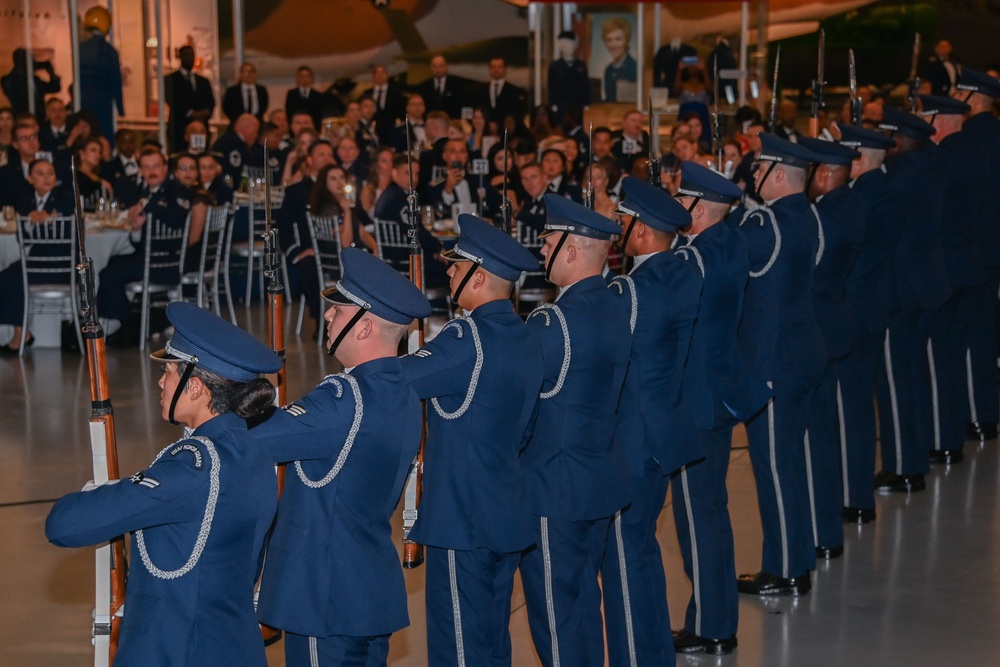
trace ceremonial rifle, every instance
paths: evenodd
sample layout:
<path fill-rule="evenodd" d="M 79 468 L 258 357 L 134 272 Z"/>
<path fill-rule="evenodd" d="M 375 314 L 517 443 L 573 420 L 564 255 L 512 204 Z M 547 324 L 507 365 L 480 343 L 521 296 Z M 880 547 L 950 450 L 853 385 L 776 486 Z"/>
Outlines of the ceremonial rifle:
<path fill-rule="evenodd" d="M 911 60 L 911 67 L 908 82 L 908 99 L 911 113 L 916 113 L 918 102 L 918 91 L 920 84 L 920 80 L 917 73 L 921 46 L 921 36 L 919 32 L 915 32 L 915 37 Z"/>
<path fill-rule="evenodd" d="M 861 100 L 858 95 L 855 56 L 852 47 L 849 51 L 849 86 L 851 99 L 850 104 L 851 124 L 856 127 L 860 127 L 862 122 L 862 111 Z"/>
<path fill-rule="evenodd" d="M 780 43 L 777 48 L 773 75 L 772 100 L 770 117 L 771 129 L 771 133 L 776 133 L 777 120 L 778 92 L 778 80 L 781 50 Z"/>
<path fill-rule="evenodd" d="M 503 155 L 504 153 L 504 166 L 502 196 L 500 211 L 500 228 L 506 233 L 510 233 L 512 206 L 511 202 L 507 195 L 508 161 L 511 159 L 508 153 L 508 133 L 505 128 L 504 133 Z M 412 182 L 411 184 L 411 194 L 412 192 Z"/>
<path fill-rule="evenodd" d="M 820 31 L 817 60 L 817 73 L 815 78 L 812 83 L 812 89 L 811 112 L 809 126 L 809 132 L 811 137 L 818 138 L 820 132 L 819 123 L 819 114 L 821 110 L 825 108 L 824 92 L 825 80 L 825 32 L 822 28 Z"/>
<path fill-rule="evenodd" d="M 648 103 L 649 121 L 649 134 L 648 157 L 649 180 L 651 184 L 659 188 L 661 187 L 660 176 L 660 169 L 659 160 L 656 156 L 654 150 L 654 144 L 656 133 L 654 127 L 654 120 L 652 103 L 651 98 Z"/>
<path fill-rule="evenodd" d="M 92 455 L 94 482 L 100 484 L 120 478 L 113 410 L 109 390 L 105 334 L 97 313 L 95 271 L 92 258 L 87 255 L 85 221 L 76 176 L 75 164 L 71 160 L 71 167 L 78 239 L 79 263 L 76 268 L 80 276 L 80 322 L 82 335 L 86 345 L 91 394 L 91 410 L 89 428 Z M 93 644 L 95 648 L 95 667 L 106 667 L 113 663 L 118 643 L 121 620 L 120 613 L 124 604 L 127 578 L 127 565 L 124 536 L 118 536 L 109 543 L 98 547 L 96 554 L 95 609 L 93 615 Z"/>
<path fill-rule="evenodd" d="M 409 539 L 409 534 L 417 518 L 422 492 L 422 471 L 427 430 L 426 403 L 422 407 L 422 421 L 421 438 L 417 454 L 411 464 L 404 489 L 403 534 L 403 567 L 407 569 L 416 568 L 424 562 L 423 545 Z M 412 153 L 410 146 L 409 118 L 406 118 L 406 126 L 408 169 L 408 189 L 406 201 L 407 229 L 409 240 L 409 269 L 410 279 L 417 288 L 423 291 L 423 271 L 421 251 L 418 234 L 418 227 L 420 220 L 417 196 L 413 186 Z M 418 319 L 416 348 L 423 347 L 425 340 L 423 319 Z M 506 201 L 506 185 L 504 195 Z M 409 349 L 411 353 L 417 350 Z"/>
<path fill-rule="evenodd" d="M 591 120 L 589 127 L 589 147 L 588 169 L 590 176 L 588 180 L 588 188 L 584 195 L 584 204 L 593 211 L 595 204 L 595 194 L 592 179 L 593 153 L 593 123 Z"/>
<path fill-rule="evenodd" d="M 716 157 L 716 165 L 718 173 L 725 174 L 724 161 L 724 150 L 723 146 L 721 122 L 719 110 L 719 82 L 718 59 L 717 57 L 714 63 L 714 101 L 712 114 L 713 118 L 713 138 L 714 150 Z"/>
<path fill-rule="evenodd" d="M 265 183 L 264 188 L 265 229 L 262 235 L 264 243 L 263 271 L 267 281 L 267 327 L 268 345 L 281 361 L 281 366 L 276 377 L 277 402 L 280 407 L 287 403 L 286 367 L 286 358 L 284 336 L 284 288 L 282 281 L 279 253 L 278 231 L 273 224 L 271 195 L 272 179 L 267 146 L 265 141 L 264 150 Z M 260 625 L 265 646 L 273 644 L 281 639 L 281 631 L 264 625 Z M 283 490 L 285 474 L 285 464 L 280 464 L 276 471 L 279 498 Z M 254 204 L 252 194 L 248 210 L 252 221 Z"/>

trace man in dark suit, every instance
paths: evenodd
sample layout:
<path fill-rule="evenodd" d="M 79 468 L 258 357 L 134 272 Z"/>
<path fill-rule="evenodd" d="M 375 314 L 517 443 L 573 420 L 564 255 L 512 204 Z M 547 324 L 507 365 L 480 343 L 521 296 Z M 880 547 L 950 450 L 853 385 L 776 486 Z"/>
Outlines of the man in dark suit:
<path fill-rule="evenodd" d="M 101 177 L 110 183 L 114 184 L 123 175 L 135 177 L 139 173 L 136 151 L 136 140 L 135 133 L 128 129 L 119 129 L 115 134 L 115 152 L 111 159 L 104 163 L 101 168 Z"/>
<path fill-rule="evenodd" d="M 465 103 L 462 82 L 459 78 L 448 75 L 448 63 L 442 55 L 435 55 L 430 62 L 430 68 L 432 76 L 417 86 L 417 91 L 425 102 L 427 111 L 444 111 L 452 119 L 460 118 L 462 105 Z"/>
<path fill-rule="evenodd" d="M 499 210 L 501 196 L 495 189 L 486 184 L 483 191 L 479 191 L 479 177 L 469 174 L 467 170 L 468 160 L 467 144 L 461 139 L 447 140 L 443 152 L 444 161 L 448 167 L 444 180 L 428 188 L 428 203 L 445 211 L 445 217 L 449 217 L 452 204 L 475 205 L 481 207 L 483 217 L 488 219 Z"/>
<path fill-rule="evenodd" d="M 675 98 L 677 93 L 673 90 L 679 66 L 684 57 L 697 57 L 697 51 L 691 46 L 682 42 L 680 37 L 672 39 L 670 43 L 660 48 L 654 56 L 653 69 L 654 69 L 653 82 L 654 87 L 670 89 Z"/>
<path fill-rule="evenodd" d="M 426 144 L 426 134 L 424 125 L 425 105 L 424 99 L 418 93 L 409 97 L 406 107 L 406 117 L 409 122 L 409 146 L 411 150 L 418 151 Z M 398 153 L 405 153 L 407 149 L 407 127 L 405 123 L 393 128 L 391 136 L 391 146 Z"/>
<path fill-rule="evenodd" d="M 209 80 L 193 72 L 195 57 L 194 49 L 190 46 L 184 46 L 179 49 L 178 55 L 182 66 L 165 78 L 166 90 L 166 101 L 170 108 L 168 123 L 168 129 L 172 150 L 179 151 L 185 148 L 184 134 L 185 128 L 190 121 L 195 120 L 207 123 L 211 117 L 215 107 L 215 100 Z"/>
<path fill-rule="evenodd" d="M 255 116 L 259 122 L 263 122 L 264 116 L 268 108 L 269 100 L 267 89 L 261 85 L 257 84 L 257 72 L 255 66 L 251 63 L 244 63 L 241 69 L 239 81 L 225 90 L 222 108 L 224 114 L 232 123 L 241 115 L 245 113 Z"/>
<path fill-rule="evenodd" d="M 406 101 L 398 84 L 390 80 L 387 70 L 384 65 L 375 65 L 372 74 L 372 88 L 366 95 L 374 100 L 376 108 L 374 118 L 376 124 L 375 128 L 380 144 L 385 145 L 391 144 L 392 131 L 396 124 L 403 119 L 406 112 Z"/>
<path fill-rule="evenodd" d="M 641 111 L 634 109 L 627 112 L 622 119 L 622 129 L 613 133 L 614 142 L 611 148 L 611 153 L 618 161 L 623 172 L 629 172 L 636 159 L 649 155 L 650 135 L 643 128 L 643 115 Z M 595 158 L 599 158 L 597 148 L 598 138 L 595 130 Z"/>
<path fill-rule="evenodd" d="M 590 105 L 590 84 L 586 66 L 582 61 L 574 56 L 578 44 L 576 35 L 570 31 L 564 31 L 559 35 L 558 42 L 560 58 L 553 60 L 549 66 L 548 78 L 549 101 L 554 123 L 561 123 L 568 109 L 582 109 Z"/>
<path fill-rule="evenodd" d="M 481 88 L 478 104 L 487 111 L 488 118 L 501 124 L 505 116 L 511 115 L 519 119 L 523 118 L 526 113 L 527 101 L 527 91 L 506 81 L 507 69 L 504 58 L 499 57 L 489 60 L 489 81 Z"/>
<path fill-rule="evenodd" d="M 45 121 L 39 129 L 38 136 L 42 150 L 53 154 L 53 156 L 67 149 L 66 143 L 69 135 L 69 130 L 67 126 L 67 110 L 64 102 L 56 97 L 48 99 L 45 106 Z"/>
<path fill-rule="evenodd" d="M 286 114 L 290 122 L 296 111 L 303 110 L 307 111 L 313 119 L 313 124 L 317 129 L 321 123 L 323 102 L 321 93 L 313 89 L 314 75 L 310 67 L 304 65 L 299 67 L 296 73 L 296 87 L 288 91 L 285 103 Z"/>
<path fill-rule="evenodd" d="M 539 163 L 530 163 L 520 168 L 519 173 L 522 186 L 525 192 L 525 197 L 515 220 L 533 228 L 537 233 L 541 233 L 544 229 L 546 217 L 546 209 L 544 197 L 547 191 L 548 181 Z"/>
<path fill-rule="evenodd" d="M 28 181 L 29 167 L 40 147 L 35 125 L 30 123 L 20 123 L 13 129 L 13 144 L 8 163 L 0 168 L 0 206 L 16 206 L 26 195 L 31 193 L 32 187 Z"/>
<path fill-rule="evenodd" d="M 923 78 L 931 84 L 931 94 L 939 96 L 947 96 L 955 86 L 960 65 L 951 59 L 952 49 L 951 43 L 945 39 L 941 39 L 934 46 L 935 56 L 931 57 L 926 66 Z"/>

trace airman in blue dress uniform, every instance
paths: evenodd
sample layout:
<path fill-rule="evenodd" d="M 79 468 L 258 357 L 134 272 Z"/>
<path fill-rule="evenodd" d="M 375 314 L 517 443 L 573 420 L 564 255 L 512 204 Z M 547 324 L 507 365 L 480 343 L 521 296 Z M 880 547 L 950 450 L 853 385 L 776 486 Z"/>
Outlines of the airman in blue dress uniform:
<path fill-rule="evenodd" d="M 929 469 L 928 452 L 934 447 L 933 396 L 927 348 L 934 329 L 942 326 L 937 314 L 951 295 L 951 287 L 941 241 L 945 232 L 943 210 L 945 194 L 941 185 L 946 180 L 948 167 L 938 146 L 929 139 L 936 131 L 925 119 L 892 107 L 886 107 L 879 128 L 890 133 L 897 145 L 887 164 L 902 184 L 903 223 L 893 262 L 892 302 L 884 347 L 884 358 L 876 377 L 876 395 L 878 404 L 882 469 L 875 477 L 875 486 L 880 492 L 916 492 L 925 489 L 924 475 Z"/>
<path fill-rule="evenodd" d="M 739 576 L 738 589 L 741 593 L 761 595 L 803 595 L 811 589 L 809 573 L 816 561 L 810 523 L 803 441 L 813 392 L 826 366 L 827 355 L 812 307 L 812 279 L 818 247 L 818 228 L 805 193 L 807 169 L 816 156 L 799 145 L 768 134 L 761 136 L 762 147 L 754 177 L 758 193 L 766 203 L 736 217 L 750 248 L 750 270 L 739 334 L 740 349 L 752 370 L 768 383 L 774 394 L 767 407 L 746 422 L 750 457 L 756 483 L 763 533 L 763 551 L 760 572 Z"/>
<path fill-rule="evenodd" d="M 949 97 L 921 96 L 921 115 L 930 120 L 936 130 L 933 138 L 938 144 L 947 167 L 945 180 L 941 186 L 946 193 L 942 209 L 945 231 L 940 238 L 953 293 L 939 311 L 939 326 L 932 332 L 929 354 L 935 368 L 933 388 L 937 400 L 935 442 L 930 454 L 930 463 L 957 464 L 962 460 L 970 404 L 968 382 L 969 346 L 971 332 L 976 328 L 987 280 L 984 255 L 987 249 L 983 241 L 984 228 L 993 222 L 987 195 L 995 186 L 988 167 L 990 158 L 987 146 L 973 134 L 962 131 L 962 124 L 971 107 L 959 100 Z"/>
<path fill-rule="evenodd" d="M 603 622 L 598 578 L 612 516 L 629 503 L 629 471 L 623 448 L 615 439 L 615 414 L 629 360 L 631 334 L 627 306 L 609 291 L 602 274 L 613 236 L 621 234 L 621 226 L 602 215 L 557 194 L 546 194 L 545 199 L 547 214 L 542 252 L 549 281 L 562 288 L 554 303 L 535 308 L 526 322 L 543 346 L 544 380 L 530 440 L 522 456 L 527 480 L 529 505 L 537 526 L 536 547 L 525 553 L 520 565 L 532 638 L 543 665 L 604 666 Z"/>
<path fill-rule="evenodd" d="M 274 388 L 258 374 L 276 372 L 282 364 L 276 355 L 249 334 L 191 303 L 172 303 L 166 310 L 175 332 L 165 349 L 151 355 L 166 365 L 160 381 L 163 418 L 186 425 L 186 436 L 161 451 L 152 465 L 128 479 L 116 480 L 69 494 L 56 503 L 46 522 L 46 535 L 55 545 L 71 547 L 95 545 L 132 531 L 134 549 L 139 552 L 129 573 L 124 616 L 115 666 L 137 665 L 266 665 L 263 639 L 254 614 L 254 591 L 265 537 L 274 517 L 277 491 L 274 469 L 265 448 L 248 438 L 247 425 L 262 419 L 272 408 Z"/>
<path fill-rule="evenodd" d="M 997 379 L 996 366 L 998 354 L 998 308 L 997 295 L 1000 288 L 1000 191 L 994 186 L 1000 174 L 1000 122 L 993 112 L 994 101 L 1000 96 L 1000 82 L 985 73 L 962 67 L 956 86 L 957 94 L 972 108 L 962 127 L 962 133 L 970 135 L 977 144 L 987 147 L 988 163 L 979 166 L 982 171 L 991 174 L 991 185 L 986 194 L 987 199 L 981 237 L 984 250 L 984 261 L 987 280 L 976 323 L 971 333 L 969 344 L 968 369 L 972 390 L 970 398 L 971 427 L 982 440 L 996 438 L 996 426 L 1000 418 L 1000 387 Z"/>
<path fill-rule="evenodd" d="M 864 217 L 848 185 L 852 163 L 862 155 L 852 148 L 829 141 L 800 136 L 799 143 L 815 154 L 817 159 L 810 176 L 807 194 L 812 201 L 811 207 L 817 223 L 818 243 L 812 293 L 812 305 L 827 351 L 827 366 L 813 396 L 804 444 L 810 509 L 817 558 L 834 559 L 842 554 L 844 541 L 842 513 L 843 495 L 841 464 L 843 437 L 839 427 L 842 401 L 842 393 L 837 377 L 839 363 L 850 354 L 851 332 L 853 313 L 845 293 L 846 280 L 860 249 L 864 233 Z"/>
<path fill-rule="evenodd" d="M 765 382 L 748 370 L 737 345 L 737 332 L 749 270 L 749 250 L 742 233 L 723 222 L 733 202 L 741 198 L 742 190 L 723 176 L 696 163 L 684 161 L 681 165 L 681 182 L 675 197 L 692 215 L 692 224 L 679 239 L 678 247 L 699 258 L 705 272 L 700 303 L 684 374 L 683 399 L 689 419 L 683 421 L 677 436 L 701 443 L 706 459 L 684 468 L 673 476 L 673 507 L 685 572 L 692 583 L 692 593 L 682 629 L 673 634 L 676 651 L 727 654 L 735 648 L 738 617 L 734 546 L 726 485 L 733 427 L 737 421 L 747 420 L 765 406 L 771 394 Z"/>
<path fill-rule="evenodd" d="M 666 584 L 661 551 L 656 538 L 656 522 L 664 505 L 670 474 L 705 455 L 700 443 L 678 436 L 685 409 L 681 399 L 684 368 L 697 315 L 703 277 L 698 255 L 688 249 L 670 250 L 676 230 L 690 225 L 691 215 L 664 191 L 632 176 L 623 181 L 624 198 L 616 211 L 623 221 L 620 245 L 625 255 L 635 257 L 635 266 L 628 275 L 615 278 L 608 289 L 628 307 L 632 339 L 630 362 L 618 407 L 616 438 L 626 452 L 631 478 L 631 504 L 615 516 L 605 552 L 602 573 L 609 660 L 612 667 L 627 665 L 674 665 L 675 658 L 666 599 Z"/>
<path fill-rule="evenodd" d="M 873 399 L 876 371 L 884 361 L 884 346 L 892 300 L 893 262 L 903 218 L 903 206 L 900 181 L 884 165 L 887 150 L 895 146 L 895 141 L 876 131 L 844 125 L 841 129 L 841 144 L 857 150 L 863 155 L 852 164 L 850 188 L 865 218 L 865 230 L 860 250 L 848 276 L 846 286 L 847 297 L 854 311 L 851 352 L 838 366 L 842 400 L 844 436 L 846 444 L 843 469 L 844 479 L 844 521 L 851 523 L 868 523 L 875 518 L 874 487 L 876 448 L 875 404 Z"/>
<path fill-rule="evenodd" d="M 390 520 L 399 499 L 408 470 L 419 445 L 422 425 L 420 401 L 402 374 L 396 350 L 412 319 L 429 315 L 431 307 L 421 291 L 383 261 L 359 249 L 347 248 L 342 253 L 343 278 L 323 295 L 331 303 L 325 317 L 333 351 L 348 371 L 327 377 L 306 396 L 287 405 L 252 434 L 277 463 L 289 463 L 260 589 L 258 616 L 263 623 L 284 630 L 287 665 L 386 665 L 390 633 L 409 625 L 406 592 L 400 560 L 392 538 Z"/>
<path fill-rule="evenodd" d="M 403 371 L 420 397 L 429 399 L 424 466 L 424 494 L 410 538 L 426 546 L 426 602 L 429 665 L 511 665 L 511 643 L 508 626 L 514 575 L 523 550 L 535 542 L 522 461 L 519 457 L 542 384 L 544 365 L 541 344 L 514 311 L 509 296 L 521 272 L 538 267 L 533 255 L 502 230 L 477 217 L 465 214 L 459 216 L 461 235 L 453 249 L 442 254 L 454 263 L 449 269 L 453 300 L 468 313 L 449 322 L 432 341 L 402 361 Z"/>

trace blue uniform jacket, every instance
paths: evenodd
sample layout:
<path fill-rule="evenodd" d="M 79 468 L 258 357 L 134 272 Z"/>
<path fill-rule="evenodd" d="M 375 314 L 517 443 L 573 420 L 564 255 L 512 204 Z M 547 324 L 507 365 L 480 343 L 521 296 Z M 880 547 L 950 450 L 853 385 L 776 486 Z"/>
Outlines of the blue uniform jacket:
<path fill-rule="evenodd" d="M 743 298 L 749 270 L 749 253 L 747 243 L 741 232 L 724 223 L 717 223 L 707 228 L 690 241 L 688 252 L 697 252 L 704 266 L 704 277 L 697 320 L 695 324 L 685 373 L 683 391 L 685 402 L 697 428 L 708 430 L 738 421 L 746 421 L 766 405 L 771 393 L 763 379 L 754 375 L 743 359 L 738 346 L 737 331 L 743 307 Z"/>
<path fill-rule="evenodd" d="M 419 400 L 401 373 L 399 359 L 387 358 L 366 362 L 351 370 L 361 396 L 361 417 L 355 440 L 348 442 L 360 408 L 349 380 L 341 376 L 329 376 L 302 399 L 295 401 L 252 432 L 271 453 L 274 463 L 289 462 L 275 527 L 269 543 L 257 614 L 263 623 L 302 635 L 323 637 L 331 635 L 372 636 L 388 634 L 408 625 L 406 589 L 390 521 L 420 441 L 422 424 Z M 347 457 L 332 480 L 317 488 L 333 470 L 339 457 Z"/>
<path fill-rule="evenodd" d="M 212 151 L 220 156 L 220 162 L 224 175 L 229 175 L 234 184 L 240 183 L 244 168 L 251 165 L 251 158 L 250 151 L 244 140 L 231 129 L 221 134 L 212 146 Z M 261 161 L 264 154 L 260 153 Z"/>
<path fill-rule="evenodd" d="M 691 439 L 677 437 L 678 411 L 685 409 L 681 400 L 682 382 L 702 288 L 702 274 L 691 252 L 679 251 L 658 252 L 645 260 L 628 275 L 615 278 L 608 289 L 628 307 L 633 328 L 630 361 L 618 408 L 616 437 L 627 453 L 631 476 L 644 476 L 646 462 L 654 458 L 665 475 L 704 456 L 704 451 Z"/>
<path fill-rule="evenodd" d="M 851 351 L 853 313 L 853 308 L 847 297 L 845 289 L 849 273 L 858 255 L 864 235 L 865 224 L 864 215 L 856 200 L 850 187 L 844 185 L 829 192 L 813 205 L 818 219 L 819 246 L 813 280 L 812 298 L 814 313 L 825 343 L 829 360 L 845 358 Z"/>
<path fill-rule="evenodd" d="M 531 511 L 536 515 L 576 521 L 596 519 L 614 514 L 629 503 L 629 470 L 623 447 L 614 438 L 615 414 L 629 360 L 631 333 L 627 305 L 610 293 L 602 276 L 597 275 L 582 280 L 564 290 L 555 304 L 539 307 L 528 317 L 527 324 L 542 344 L 544 363 L 544 380 L 530 441 L 522 456 L 526 471 Z"/>
<path fill-rule="evenodd" d="M 750 271 L 738 335 L 741 352 L 753 371 L 762 378 L 796 388 L 808 388 L 818 381 L 827 364 L 827 354 L 814 314 L 812 302 L 812 282 L 818 243 L 818 230 L 815 216 L 804 193 L 782 197 L 772 205 L 759 208 L 740 218 L 740 225 L 749 245 Z"/>
<path fill-rule="evenodd" d="M 144 182 L 116 193 L 116 198 L 120 200 L 124 207 L 129 208 L 143 199 L 147 200 L 143 210 L 149 216 L 154 217 L 171 228 L 179 229 L 185 225 L 190 209 L 192 193 L 189 189 L 173 179 L 168 177 L 155 192 L 151 193 L 149 188 Z M 141 252 L 148 225 L 143 225 L 139 231 L 131 233 L 131 243 Z"/>
<path fill-rule="evenodd" d="M 983 247 L 989 249 L 984 255 L 984 264 L 995 274 L 1000 268 L 1000 205 L 1000 190 L 994 186 L 1000 176 L 1000 121 L 990 112 L 981 112 L 967 118 L 962 129 L 962 134 L 967 134 L 977 143 L 987 149 L 988 165 L 983 165 L 982 169 L 990 174 L 990 186 L 986 194 L 987 200 L 987 214 L 983 219 L 981 225 Z"/>
<path fill-rule="evenodd" d="M 938 145 L 928 141 L 921 147 L 898 155 L 889 165 L 901 183 L 905 212 L 894 260 L 895 274 L 893 307 L 911 311 L 937 308 L 950 297 L 951 287 L 944 252 L 941 245 L 944 228 L 944 191 L 941 185 L 946 181 L 948 166 Z"/>
<path fill-rule="evenodd" d="M 963 131 L 945 137 L 939 145 L 947 165 L 947 178 L 942 185 L 947 195 L 944 208 L 945 228 L 941 236 L 941 242 L 952 283 L 956 287 L 969 287 L 982 284 L 986 281 L 983 235 L 997 215 L 989 208 L 993 198 L 986 193 L 992 193 L 996 186 L 989 168 L 990 157 L 985 143 L 973 134 Z"/>
<path fill-rule="evenodd" d="M 167 447 L 150 467 L 132 477 L 88 491 L 69 494 L 56 503 L 46 522 L 46 537 L 56 545 L 71 547 L 96 545 L 128 532 L 142 529 L 149 560 L 137 553 L 138 534 L 134 534 L 123 624 L 115 665 L 121 667 L 132 665 L 267 665 L 262 638 L 254 613 L 253 595 L 264 539 L 274 517 L 277 493 L 274 470 L 266 449 L 248 439 L 245 422 L 231 412 L 214 418 L 196 429 L 192 436 Z M 190 562 L 212 496 L 218 491 L 204 548 L 191 570 L 176 578 L 163 578 L 163 571 L 176 571 Z M 203 437 L 213 443 L 212 448 L 197 438 Z"/>
<path fill-rule="evenodd" d="M 526 432 L 542 384 L 543 360 L 540 342 L 517 315 L 506 298 L 480 305 L 465 319 L 452 320 L 428 345 L 402 360 L 404 374 L 410 378 L 420 398 L 437 398 L 427 404 L 428 428 L 424 464 L 424 494 L 411 538 L 420 543 L 447 549 L 468 550 L 482 547 L 498 553 L 514 553 L 534 543 L 534 526 L 528 506 L 524 470 L 518 453 L 524 448 Z M 476 331 L 481 349 L 481 369 L 477 367 Z M 477 382 L 470 402 L 467 398 L 473 378 Z M 460 417 L 442 417 L 460 412 L 465 408 Z"/>
<path fill-rule="evenodd" d="M 282 204 L 276 215 L 279 233 L 279 242 L 289 261 L 294 260 L 298 254 L 312 247 L 312 230 L 306 217 L 309 208 L 310 194 L 315 182 L 311 177 L 306 177 L 301 181 L 289 186 L 285 190 Z"/>

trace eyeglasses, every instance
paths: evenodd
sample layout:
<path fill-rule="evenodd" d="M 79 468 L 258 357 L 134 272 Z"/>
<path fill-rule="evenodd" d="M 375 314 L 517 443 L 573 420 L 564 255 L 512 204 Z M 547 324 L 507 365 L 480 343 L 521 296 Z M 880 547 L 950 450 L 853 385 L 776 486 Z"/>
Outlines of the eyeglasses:
<path fill-rule="evenodd" d="M 15 141 L 23 142 L 34 141 L 38 139 L 38 134 L 31 134 L 29 135 L 23 135 L 19 137 L 15 137 Z"/>

